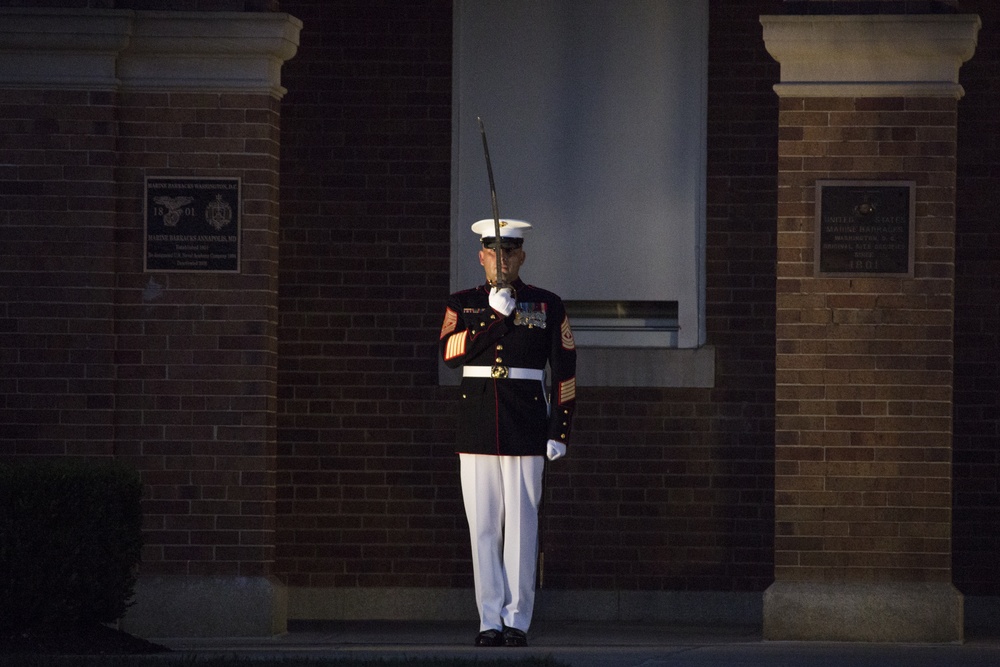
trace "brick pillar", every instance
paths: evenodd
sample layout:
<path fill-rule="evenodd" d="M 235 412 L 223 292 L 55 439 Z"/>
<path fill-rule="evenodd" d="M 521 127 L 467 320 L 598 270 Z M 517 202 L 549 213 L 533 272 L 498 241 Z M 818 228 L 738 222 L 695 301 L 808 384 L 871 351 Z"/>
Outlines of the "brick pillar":
<path fill-rule="evenodd" d="M 775 581 L 765 594 L 764 636 L 773 640 L 956 641 L 963 639 L 962 597 L 951 583 L 951 478 L 956 109 L 962 90 L 957 81 L 959 66 L 973 54 L 979 17 L 958 15 L 762 16 L 766 48 L 781 65 L 779 133 L 776 362 Z M 817 275 L 816 181 L 915 181 L 915 230 L 912 275 L 885 277 L 872 272 Z"/>
<path fill-rule="evenodd" d="M 19 279 L 30 287 L 2 326 L 34 335 L 10 336 L 20 358 L 38 360 L 17 367 L 30 409 L 20 412 L 15 455 L 112 456 L 139 469 L 144 480 L 144 550 L 135 602 L 121 626 L 142 636 L 262 635 L 285 629 L 284 588 L 273 576 L 276 495 L 277 291 L 280 67 L 296 51 L 300 21 L 281 13 L 153 12 L 118 10 L 0 9 L 0 84 L 10 101 L 3 121 L 17 145 L 2 173 L 22 195 L 11 199 L 2 218 L 16 235 Z M 225 272 L 185 269 L 150 271 L 145 268 L 145 183 L 147 177 L 239 179 L 239 262 Z"/>

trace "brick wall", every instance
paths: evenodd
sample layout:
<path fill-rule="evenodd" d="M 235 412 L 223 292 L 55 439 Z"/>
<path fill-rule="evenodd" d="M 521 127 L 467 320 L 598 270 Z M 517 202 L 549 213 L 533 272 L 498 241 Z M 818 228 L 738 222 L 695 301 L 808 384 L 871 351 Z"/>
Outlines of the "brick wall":
<path fill-rule="evenodd" d="M 447 287 L 447 130 L 443 99 L 427 102 L 430 90 L 446 97 L 450 84 L 444 66 L 451 31 L 446 2 L 411 6 L 424 20 L 394 11 L 420 39 L 391 41 L 397 26 L 387 21 L 386 6 L 375 4 L 369 21 L 340 5 L 331 20 L 314 2 L 285 2 L 281 8 L 307 20 L 302 50 L 285 71 L 291 90 L 284 113 L 280 453 L 278 567 L 293 583 L 305 585 L 468 585 L 467 551 L 451 448 L 451 390 L 435 387 L 431 342 L 438 330 L 437 312 Z M 547 586 L 571 588 L 684 588 L 763 589 L 772 577 L 774 281 L 777 115 L 777 66 L 762 49 L 758 15 L 785 11 L 781 2 L 711 2 L 708 217 L 708 338 L 718 349 L 719 382 L 713 391 L 582 389 L 572 456 L 550 470 L 544 529 Z M 996 367 L 969 353 L 968 382 L 984 406 L 967 413 L 956 403 L 956 432 L 979 428 L 979 418 L 991 405 Z M 434 76 L 413 103 L 402 99 L 416 75 L 412 57 Z M 424 159 L 425 178 L 437 178 L 435 190 L 415 191 L 407 162 Z M 991 283 L 968 278 L 963 285 L 980 296 L 964 296 L 960 264 L 956 298 L 992 299 Z M 966 519 L 969 533 L 996 504 L 979 494 Z M 404 336 L 422 343 L 386 360 L 386 339 Z M 404 257 L 423 258 L 430 271 L 426 278 L 408 276 Z M 987 424 L 974 460 L 997 462 L 987 447 L 993 432 Z M 399 220 L 415 225 L 413 245 L 400 252 Z M 443 122 L 419 138 L 406 130 L 428 116 Z M 964 470 L 995 490 L 988 467 L 976 474 L 970 465 Z M 405 280 L 413 280 L 405 306 L 394 300 Z M 992 313 L 978 309 L 966 326 L 977 328 Z M 963 521 L 962 490 L 957 490 L 956 527 Z M 965 99 L 959 105 L 960 119 L 975 116 Z M 982 535 L 967 558 L 981 558 Z M 385 332 L 395 322 L 417 330 Z M 990 62 L 977 55 L 981 71 L 985 79 Z M 381 368 L 405 374 L 389 381 Z M 959 258 L 963 245 L 960 196 Z M 417 41 L 435 55 L 412 50 Z M 985 152 L 991 143 L 971 140 Z M 393 54 L 390 43 L 409 47 Z M 996 339 L 980 336 L 980 348 Z M 973 272 L 981 277 L 986 257 Z M 368 91 L 359 101 L 351 92 Z"/>
<path fill-rule="evenodd" d="M 0 426 L 3 455 L 107 456 L 113 453 L 115 392 L 114 321 L 116 191 L 114 169 L 116 144 L 114 95 L 81 91 L 2 91 L 6 102 L 0 111 L 0 144 L 4 155 L 0 173 L 0 344 L 3 372 L 0 376 Z"/>
<path fill-rule="evenodd" d="M 2 454 L 127 456 L 150 481 L 144 573 L 263 573 L 270 570 L 270 531 L 276 531 L 276 569 L 290 584 L 353 586 L 470 586 L 471 570 L 454 453 L 454 389 L 437 385 L 436 342 L 448 281 L 451 2 L 444 0 L 407 3 L 287 0 L 280 8 L 305 20 L 301 50 L 284 69 L 289 94 L 281 105 L 281 227 L 273 224 L 277 194 L 277 103 L 264 97 L 11 91 L 0 113 L 0 322 Z M 777 65 L 763 50 L 758 16 L 784 11 L 780 0 L 712 0 L 710 41 L 707 284 L 709 342 L 717 347 L 717 386 L 709 391 L 581 388 L 578 423 L 570 457 L 551 468 L 544 526 L 547 587 L 573 588 L 764 590 L 773 577 L 775 282 L 778 126 Z M 997 136 L 995 2 L 963 0 L 959 10 L 981 13 L 985 23 L 976 57 L 961 70 L 968 96 L 959 102 L 955 296 L 954 579 L 964 593 L 996 593 L 998 440 L 997 291 L 994 166 Z M 141 274 L 141 175 L 145 172 L 243 176 L 246 207 L 243 275 L 200 277 Z M 938 469 L 913 478 L 940 480 Z"/>
<path fill-rule="evenodd" d="M 279 2 L 275 0 L 172 0 L 168 3 L 163 0 L 0 0 L 0 7 L 60 8 L 65 9 L 117 9 L 161 11 L 165 10 L 176 11 L 277 11 Z"/>
<path fill-rule="evenodd" d="M 252 576 L 270 573 L 273 556 L 276 411 L 277 233 L 279 106 L 270 96 L 257 94 L 138 92 L 120 94 L 118 109 L 118 170 L 117 290 L 114 319 L 117 347 L 116 453 L 142 470 L 148 494 L 144 504 L 146 538 L 143 555 L 143 574 L 216 574 Z M 242 200 L 240 274 L 143 273 L 143 188 L 146 175 L 240 177 Z"/>
<path fill-rule="evenodd" d="M 2 117 L 4 152 L 0 236 L 2 312 L 0 343 L 4 360 L 0 414 L 5 456 L 116 456 L 139 467 L 146 482 L 144 572 L 257 574 L 270 569 L 273 553 L 276 326 L 278 108 L 269 96 L 124 93 L 69 91 L 8 91 Z M 241 275 L 143 274 L 142 180 L 145 175 L 241 176 L 244 203 Z"/>
<path fill-rule="evenodd" d="M 448 235 L 451 111 L 451 2 L 324 2 L 284 2 L 282 9 L 305 21 L 298 55 L 286 68 L 282 144 L 282 220 L 280 246 L 278 566 L 291 584 L 321 586 L 449 586 L 470 583 L 464 519 L 458 487 L 450 391 L 437 387 L 437 339 L 448 289 Z"/>
<path fill-rule="evenodd" d="M 954 208 L 955 100 L 944 98 L 782 98 L 779 162 L 776 451 L 776 576 L 785 580 L 950 581 L 950 479 Z M 813 278 L 815 181 L 826 178 L 854 180 L 912 180 L 917 183 L 914 278 Z"/>
<path fill-rule="evenodd" d="M 282 203 L 279 352 L 278 569 L 291 584 L 307 586 L 471 586 L 471 569 L 453 445 L 455 388 L 437 387 L 436 342 L 448 289 L 451 7 L 448 1 L 366 3 L 289 0 L 281 8 L 305 21 L 300 53 L 286 66 L 282 145 Z M 580 388 L 576 435 L 569 457 L 550 469 L 543 527 L 547 585 L 558 588 L 762 590 L 772 579 L 774 232 L 777 100 L 771 89 L 778 67 L 763 49 L 758 14 L 777 11 L 780 2 L 712 2 L 709 165 L 708 338 L 718 348 L 718 384 L 714 391 Z"/>
<path fill-rule="evenodd" d="M 90 0 L 93 6 L 104 6 L 117 9 L 160 11 L 167 9 L 171 11 L 250 11 L 255 12 L 278 11 L 279 0 L 170 0 L 169 4 L 161 0 Z"/>
<path fill-rule="evenodd" d="M 954 577 L 956 585 L 967 594 L 1000 595 L 1000 580 L 996 575 L 996 564 L 1000 556 L 1000 468 L 1000 363 L 997 358 L 1000 347 L 1000 263 L 998 257 L 1000 230 L 996 223 L 1000 202 L 997 175 L 1000 171 L 1000 102 L 996 96 L 1000 38 L 994 27 L 1000 20 L 1000 6 L 989 0 L 963 0 L 960 11 L 979 14 L 983 22 L 975 55 L 962 69 L 961 79 L 967 94 L 959 103 L 958 134 L 955 337 L 954 518 Z"/>

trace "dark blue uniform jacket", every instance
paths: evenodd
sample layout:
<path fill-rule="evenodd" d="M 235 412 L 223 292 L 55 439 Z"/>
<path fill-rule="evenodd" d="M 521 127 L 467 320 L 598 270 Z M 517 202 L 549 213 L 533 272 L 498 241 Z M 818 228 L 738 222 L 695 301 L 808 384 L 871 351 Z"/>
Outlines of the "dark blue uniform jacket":
<path fill-rule="evenodd" d="M 511 315 L 504 317 L 489 306 L 489 285 L 454 293 L 449 298 L 440 337 L 440 352 L 448 367 L 474 366 L 543 369 L 549 367 L 548 388 L 537 380 L 483 377 L 463 377 L 461 385 L 461 403 L 458 430 L 458 452 L 498 455 L 545 455 L 547 439 L 553 439 L 568 444 L 576 395 L 576 355 L 575 344 L 563 303 L 556 294 L 518 281 L 513 282 L 517 306 Z"/>

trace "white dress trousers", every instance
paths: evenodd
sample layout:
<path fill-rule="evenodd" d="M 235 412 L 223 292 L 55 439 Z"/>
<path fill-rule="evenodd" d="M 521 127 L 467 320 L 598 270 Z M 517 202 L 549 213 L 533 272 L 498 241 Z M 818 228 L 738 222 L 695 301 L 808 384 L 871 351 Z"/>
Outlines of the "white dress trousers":
<path fill-rule="evenodd" d="M 499 456 L 461 453 L 460 459 L 463 500 L 470 529 L 476 598 L 481 620 L 480 631 L 512 627 L 526 632 L 530 625 L 533 611 L 538 543 L 538 510 L 541 499 L 544 456 Z"/>

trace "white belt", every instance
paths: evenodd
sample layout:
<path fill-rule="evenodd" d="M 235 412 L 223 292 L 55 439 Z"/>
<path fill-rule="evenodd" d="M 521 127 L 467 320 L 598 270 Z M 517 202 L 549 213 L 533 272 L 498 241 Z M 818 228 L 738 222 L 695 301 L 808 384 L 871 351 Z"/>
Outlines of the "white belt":
<path fill-rule="evenodd" d="M 464 366 L 463 371 L 463 377 L 492 377 L 498 379 L 504 378 L 517 380 L 522 379 L 543 381 L 544 377 L 544 370 L 540 369 L 499 366 Z"/>

